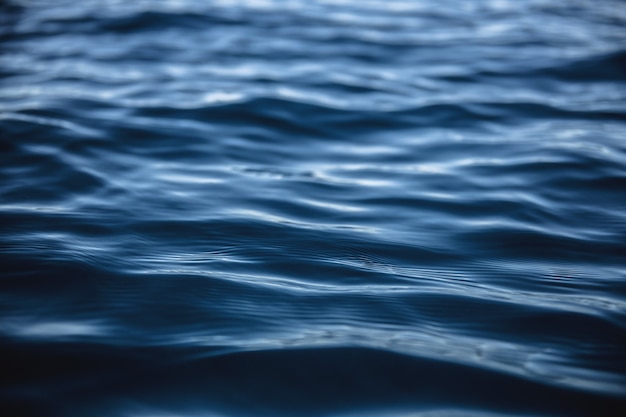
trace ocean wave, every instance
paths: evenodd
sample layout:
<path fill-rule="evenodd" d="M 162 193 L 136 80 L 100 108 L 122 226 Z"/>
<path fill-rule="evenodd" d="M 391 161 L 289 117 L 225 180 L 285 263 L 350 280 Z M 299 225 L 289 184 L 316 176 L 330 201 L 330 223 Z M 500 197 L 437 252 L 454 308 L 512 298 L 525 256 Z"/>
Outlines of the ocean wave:
<path fill-rule="evenodd" d="M 435 361 L 372 349 L 346 348 L 271 350 L 232 353 L 207 352 L 199 356 L 192 351 L 178 352 L 174 349 L 116 348 L 104 350 L 96 346 L 75 344 L 63 346 L 49 347 L 43 356 L 36 345 L 21 346 L 22 351 L 10 350 L 11 369 L 27 361 L 36 360 L 40 367 L 29 367 L 30 372 L 21 376 L 16 385 L 35 379 L 39 380 L 38 389 L 16 394 L 12 401 L 15 405 L 28 404 L 29 411 L 42 410 L 45 405 L 48 415 L 110 414 L 143 415 L 159 413 L 184 415 L 188 413 L 209 412 L 221 415 L 342 415 L 356 412 L 401 413 L 410 411 L 411 415 L 439 411 L 478 409 L 483 412 L 530 415 L 547 410 L 563 410 L 574 417 L 597 413 L 606 414 L 623 406 L 623 402 L 615 397 L 579 392 L 575 395 L 550 384 L 539 384 L 520 377 L 440 360 Z M 84 384 L 68 383 L 54 386 L 52 390 L 43 388 L 49 381 L 49 371 L 63 371 L 69 381 L 88 380 Z M 110 403 L 103 405 L 88 393 L 96 386 L 111 397 Z M 124 364 L 128 371 L 123 382 L 109 371 L 111 364 Z M 63 400 L 71 397 L 77 407 L 69 412 Z M 46 392 L 47 396 L 33 402 L 37 394 Z M 540 399 L 540 403 L 525 401 L 529 397 Z M 493 398 L 493 389 L 498 391 L 497 399 Z M 80 351 L 80 360 L 75 359 Z"/>
<path fill-rule="evenodd" d="M 415 416 L 603 416 L 625 407 L 626 270 L 624 266 L 626 155 L 624 144 L 624 15 L 619 1 L 523 2 L 475 0 L 470 2 L 344 1 L 117 1 L 51 2 L 10 0 L 0 3 L 0 171 L 0 351 L 6 365 L 0 377 L 0 413 L 18 416 L 334 416 L 368 415 Z"/>

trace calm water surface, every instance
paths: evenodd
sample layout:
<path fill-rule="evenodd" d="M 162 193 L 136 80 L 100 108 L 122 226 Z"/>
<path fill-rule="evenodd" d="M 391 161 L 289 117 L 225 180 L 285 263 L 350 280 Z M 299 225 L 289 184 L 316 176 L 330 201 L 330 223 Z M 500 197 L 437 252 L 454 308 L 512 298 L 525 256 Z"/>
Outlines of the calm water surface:
<path fill-rule="evenodd" d="M 626 3 L 620 0 L 432 0 L 79 1 L 4 0 L 0 8 L 0 415 L 16 417 L 124 417 L 389 416 L 394 417 L 619 416 L 626 406 Z"/>

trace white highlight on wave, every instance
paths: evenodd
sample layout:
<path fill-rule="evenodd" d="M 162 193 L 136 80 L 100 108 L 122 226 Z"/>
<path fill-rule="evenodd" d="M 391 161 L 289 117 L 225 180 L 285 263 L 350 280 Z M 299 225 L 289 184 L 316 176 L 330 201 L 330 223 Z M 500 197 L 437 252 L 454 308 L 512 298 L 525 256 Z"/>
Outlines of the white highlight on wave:
<path fill-rule="evenodd" d="M 8 334 L 15 337 L 32 338 L 63 338 L 67 337 L 104 336 L 110 333 L 109 329 L 105 326 L 97 322 L 81 321 L 37 321 L 18 318 L 3 320 L 0 324 L 0 333 Z"/>

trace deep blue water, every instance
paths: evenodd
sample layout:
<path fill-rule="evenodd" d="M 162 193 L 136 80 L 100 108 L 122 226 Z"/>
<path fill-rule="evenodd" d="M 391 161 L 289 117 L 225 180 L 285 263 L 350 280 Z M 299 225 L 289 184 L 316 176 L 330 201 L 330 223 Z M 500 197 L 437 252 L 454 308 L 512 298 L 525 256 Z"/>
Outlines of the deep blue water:
<path fill-rule="evenodd" d="M 389 416 L 394 417 L 619 416 L 626 411 L 626 2 L 617 0 L 370 0 L 162 0 L 83 0 L 79 1 L 7 0 L 0 3 L 0 413 L 8 417 L 124 417 Z"/>

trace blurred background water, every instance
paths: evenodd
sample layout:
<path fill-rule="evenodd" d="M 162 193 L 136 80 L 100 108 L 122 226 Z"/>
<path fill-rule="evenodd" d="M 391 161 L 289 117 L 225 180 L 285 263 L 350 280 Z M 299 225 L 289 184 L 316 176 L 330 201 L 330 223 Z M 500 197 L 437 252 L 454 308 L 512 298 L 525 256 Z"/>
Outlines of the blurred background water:
<path fill-rule="evenodd" d="M 84 0 L 80 1 L 7 0 L 0 2 L 0 414 L 15 417 L 411 416 L 617 416 L 626 410 L 626 6 L 622 0 L 390 0 L 214 0 Z"/>

